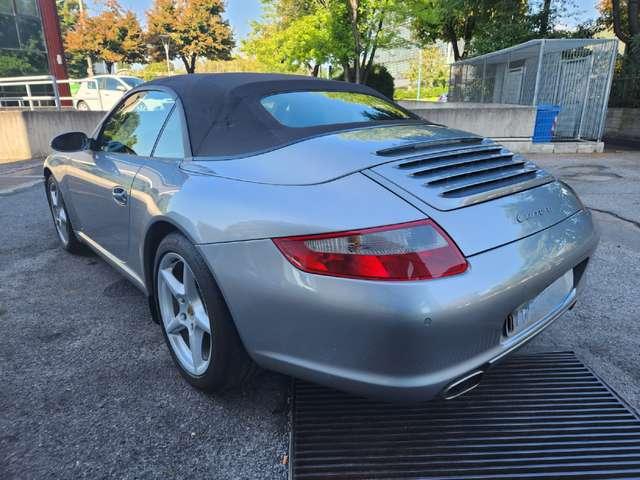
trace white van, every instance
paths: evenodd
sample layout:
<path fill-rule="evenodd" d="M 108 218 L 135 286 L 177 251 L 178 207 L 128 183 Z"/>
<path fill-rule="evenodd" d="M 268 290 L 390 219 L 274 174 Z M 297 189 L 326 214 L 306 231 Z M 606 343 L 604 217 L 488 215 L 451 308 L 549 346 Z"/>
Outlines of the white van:
<path fill-rule="evenodd" d="M 87 80 L 82 82 L 78 91 L 74 96 L 73 101 L 74 107 L 78 110 L 110 110 L 118 102 L 125 92 L 139 85 L 144 82 L 141 78 L 130 76 L 104 75 L 97 75 Z"/>

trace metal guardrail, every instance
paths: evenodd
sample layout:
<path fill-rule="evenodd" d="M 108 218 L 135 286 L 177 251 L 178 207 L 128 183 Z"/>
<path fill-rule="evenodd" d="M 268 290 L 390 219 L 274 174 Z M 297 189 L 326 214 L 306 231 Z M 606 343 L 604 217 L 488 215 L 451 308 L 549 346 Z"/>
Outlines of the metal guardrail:
<path fill-rule="evenodd" d="M 96 97 L 83 97 L 83 100 L 97 100 L 100 106 L 100 110 L 103 110 L 102 98 L 99 83 L 96 78 L 89 77 L 80 79 L 71 79 L 61 80 L 49 75 L 43 75 L 41 76 L 32 76 L 8 77 L 0 78 L 0 108 L 28 108 L 33 111 L 37 108 L 51 108 L 51 105 L 43 105 L 43 102 L 53 102 L 55 108 L 60 111 L 63 107 L 63 102 L 67 101 L 73 104 L 74 96 L 61 96 L 59 86 L 63 84 L 71 85 L 73 83 L 86 83 L 91 82 L 95 84 Z M 32 91 L 32 87 L 37 85 L 51 85 L 52 95 L 34 95 Z M 3 96 L 4 92 L 4 87 L 24 87 L 26 95 Z M 14 103 L 18 105 L 7 105 L 7 103 Z"/>

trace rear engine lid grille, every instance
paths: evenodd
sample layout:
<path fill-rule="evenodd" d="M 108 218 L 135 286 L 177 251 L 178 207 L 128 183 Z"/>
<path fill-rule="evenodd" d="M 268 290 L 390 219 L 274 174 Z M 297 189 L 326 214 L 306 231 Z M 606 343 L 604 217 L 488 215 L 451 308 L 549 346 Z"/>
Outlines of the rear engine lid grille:
<path fill-rule="evenodd" d="M 477 139 L 473 142 L 466 140 L 457 144 L 453 143 L 425 146 L 417 154 L 375 167 L 371 169 L 438 210 L 451 210 L 508 195 L 554 181 L 552 176 L 529 161 L 490 140 Z M 394 152 L 385 151 L 377 154 L 388 156 Z"/>

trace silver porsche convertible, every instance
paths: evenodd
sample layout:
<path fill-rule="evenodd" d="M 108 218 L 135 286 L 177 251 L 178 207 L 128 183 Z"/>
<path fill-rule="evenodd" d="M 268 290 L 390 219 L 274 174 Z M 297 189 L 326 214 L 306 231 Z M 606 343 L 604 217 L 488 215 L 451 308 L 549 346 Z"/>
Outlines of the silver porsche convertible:
<path fill-rule="evenodd" d="M 296 76 L 257 74 L 181 75 L 148 82 L 129 91 L 89 136 L 74 131 L 52 140 L 53 153 L 45 160 L 46 191 L 59 241 L 71 253 L 88 245 L 147 295 L 153 318 L 160 324 L 170 352 L 180 372 L 193 386 L 214 392 L 240 384 L 258 366 L 362 395 L 404 401 L 455 397 L 475 387 L 489 367 L 536 335 L 575 304 L 590 257 L 598 240 L 590 214 L 569 186 L 493 141 L 423 120 L 370 88 L 360 85 Z"/>

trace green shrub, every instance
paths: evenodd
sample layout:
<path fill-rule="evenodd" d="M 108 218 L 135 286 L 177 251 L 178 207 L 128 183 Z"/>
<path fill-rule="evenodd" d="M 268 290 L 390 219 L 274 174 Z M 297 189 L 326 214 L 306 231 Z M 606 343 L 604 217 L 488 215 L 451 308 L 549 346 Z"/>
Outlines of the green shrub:
<path fill-rule="evenodd" d="M 394 81 L 393 77 L 383 65 L 374 65 L 371 70 L 367 79 L 366 84 L 386 96 L 391 100 L 394 96 Z"/>

